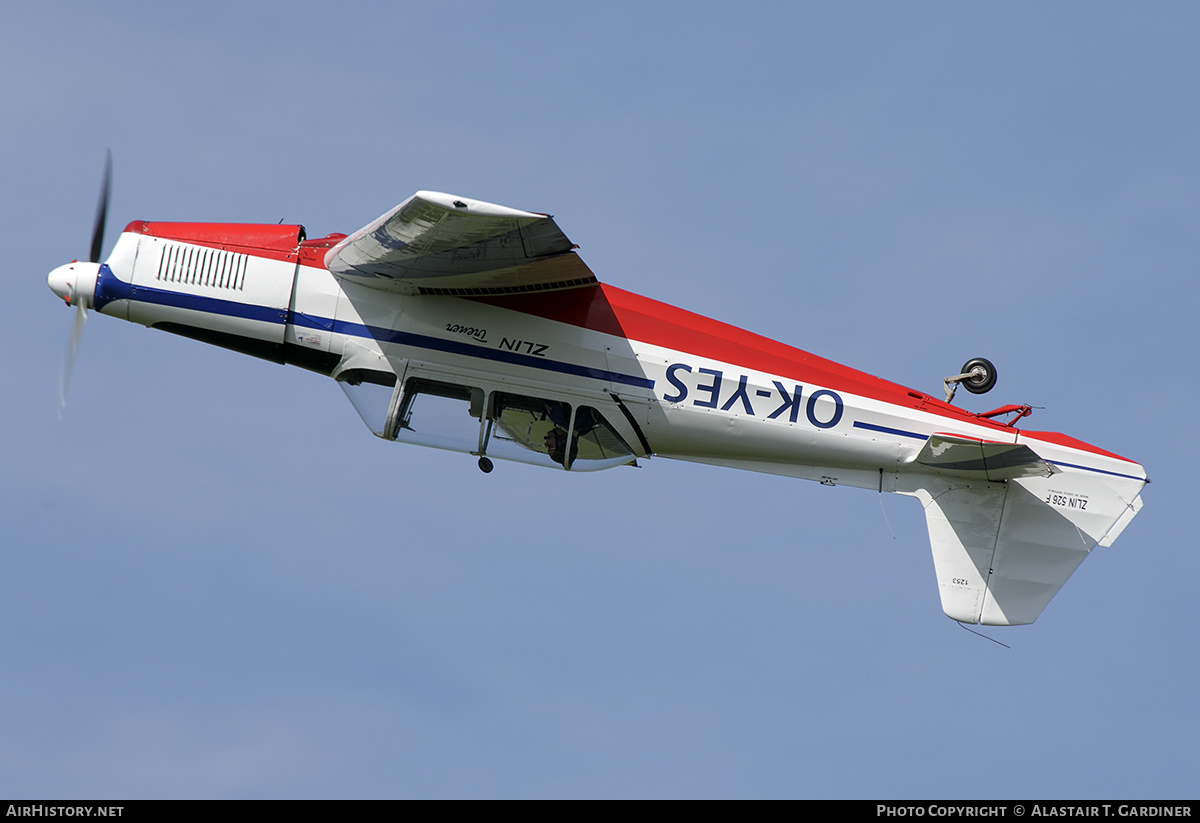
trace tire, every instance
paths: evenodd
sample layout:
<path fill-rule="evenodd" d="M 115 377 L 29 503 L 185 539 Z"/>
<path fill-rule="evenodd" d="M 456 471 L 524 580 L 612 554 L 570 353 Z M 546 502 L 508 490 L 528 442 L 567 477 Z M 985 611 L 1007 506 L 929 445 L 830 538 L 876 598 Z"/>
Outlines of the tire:
<path fill-rule="evenodd" d="M 961 373 L 968 373 L 977 368 L 981 368 L 985 374 L 979 377 L 966 378 L 960 382 L 970 392 L 974 394 L 982 394 L 991 390 L 996 383 L 997 375 L 995 367 L 989 360 L 982 358 L 972 358 L 962 368 Z"/>

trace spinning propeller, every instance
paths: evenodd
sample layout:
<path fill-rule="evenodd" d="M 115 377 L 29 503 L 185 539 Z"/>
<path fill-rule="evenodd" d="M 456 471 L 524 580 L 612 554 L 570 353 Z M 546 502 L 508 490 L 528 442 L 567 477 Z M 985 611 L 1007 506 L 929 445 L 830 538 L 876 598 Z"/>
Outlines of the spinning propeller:
<path fill-rule="evenodd" d="M 100 269 L 100 262 L 110 196 L 112 169 L 111 150 L 106 155 L 104 174 L 87 262 L 76 261 L 54 269 L 47 277 L 47 284 L 54 293 L 76 308 L 69 346 L 60 384 L 59 413 L 60 418 L 65 408 L 67 390 L 86 318 L 88 307 L 92 306 L 96 283 Z"/>

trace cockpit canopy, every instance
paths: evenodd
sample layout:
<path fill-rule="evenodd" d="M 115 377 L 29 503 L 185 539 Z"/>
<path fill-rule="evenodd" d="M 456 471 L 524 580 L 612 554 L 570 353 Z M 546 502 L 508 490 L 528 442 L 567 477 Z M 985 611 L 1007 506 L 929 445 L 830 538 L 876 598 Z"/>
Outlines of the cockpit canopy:
<path fill-rule="evenodd" d="M 408 377 L 399 390 L 395 374 L 364 370 L 351 370 L 338 375 L 339 383 L 373 433 L 384 439 L 572 471 L 593 471 L 633 462 L 638 455 L 601 409 L 594 405 L 512 391 L 443 381 L 421 376 Z"/>

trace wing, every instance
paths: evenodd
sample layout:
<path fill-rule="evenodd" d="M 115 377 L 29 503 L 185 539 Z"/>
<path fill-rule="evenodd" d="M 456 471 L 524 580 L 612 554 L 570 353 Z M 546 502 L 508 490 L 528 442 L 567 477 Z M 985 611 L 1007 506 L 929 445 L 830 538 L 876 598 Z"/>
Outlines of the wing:
<path fill-rule="evenodd" d="M 442 193 L 421 191 L 337 244 L 326 254 L 325 265 L 335 274 L 362 279 L 366 284 L 410 294 L 438 294 L 462 296 L 509 294 L 595 285 L 596 278 L 574 251 L 573 245 L 549 216 Z"/>

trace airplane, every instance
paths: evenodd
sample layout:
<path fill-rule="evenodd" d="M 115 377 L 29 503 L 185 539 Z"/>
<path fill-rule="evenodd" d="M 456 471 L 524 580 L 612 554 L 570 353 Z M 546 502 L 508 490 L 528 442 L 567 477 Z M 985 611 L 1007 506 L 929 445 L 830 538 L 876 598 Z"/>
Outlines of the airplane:
<path fill-rule="evenodd" d="M 657 456 L 915 497 L 924 508 L 943 612 L 958 623 L 998 626 L 1032 624 L 1094 546 L 1111 546 L 1141 508 L 1147 474 L 1138 463 L 1065 435 L 1018 428 L 1032 407 L 1013 404 L 974 414 L 952 403 L 958 384 L 980 394 L 994 387 L 997 370 L 987 359 L 974 358 L 946 380 L 944 399 L 905 387 L 732 326 L 597 281 L 552 216 L 438 192 L 420 191 L 356 232 L 309 239 L 302 225 L 131 221 L 105 261 L 100 262 L 111 175 L 109 156 L 89 258 L 50 271 L 47 285 L 77 311 L 63 391 L 87 309 L 326 376 L 342 388 L 372 433 L 382 439 L 469 453 L 485 473 L 500 459 L 571 472 L 602 470 Z"/>

